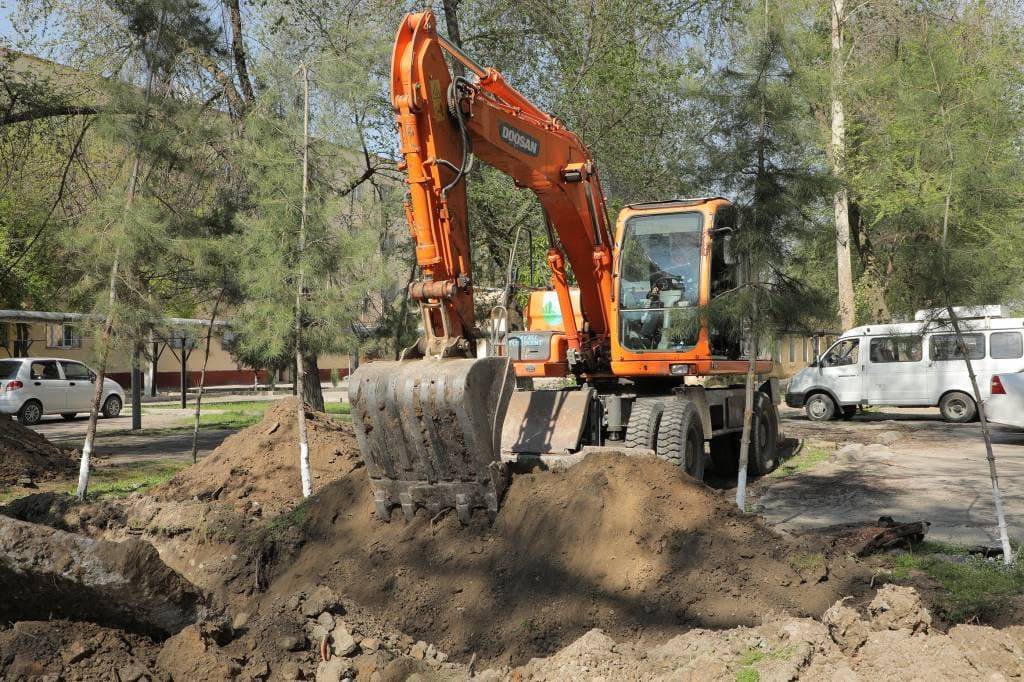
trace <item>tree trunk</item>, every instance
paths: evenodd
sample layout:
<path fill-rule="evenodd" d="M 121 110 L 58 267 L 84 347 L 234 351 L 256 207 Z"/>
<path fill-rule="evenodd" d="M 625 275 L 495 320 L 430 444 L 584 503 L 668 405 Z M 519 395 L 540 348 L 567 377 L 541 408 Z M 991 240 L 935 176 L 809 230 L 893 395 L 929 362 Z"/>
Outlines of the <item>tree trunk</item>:
<path fill-rule="evenodd" d="M 90 478 L 90 467 L 105 379 L 109 348 L 113 327 L 114 309 L 117 302 L 116 287 L 119 270 L 119 248 L 114 257 L 110 272 L 108 295 L 108 308 L 99 342 L 99 357 L 86 434 L 81 456 L 79 476 L 76 494 L 77 498 L 84 501 L 87 494 Z M 137 176 L 139 162 L 137 153 L 133 181 Z M 129 192 L 129 199 L 133 197 L 133 192 Z"/>
<path fill-rule="evenodd" d="M 452 43 L 461 49 L 462 45 L 458 16 L 458 8 L 459 0 L 442 0 L 442 4 L 444 12 L 448 37 Z M 465 67 L 459 62 L 453 59 L 453 67 L 455 75 L 461 77 L 465 77 Z"/>
<path fill-rule="evenodd" d="M 325 412 L 325 402 L 319 375 L 318 358 L 314 352 L 313 354 L 307 354 L 304 359 L 304 376 L 302 384 L 302 392 L 303 400 L 311 409 L 322 412 Z"/>
<path fill-rule="evenodd" d="M 254 90 L 247 66 L 247 59 L 244 44 L 240 6 L 240 0 L 226 0 L 229 10 L 232 34 L 232 49 L 234 62 L 243 97 L 246 103 L 250 104 L 255 100 Z"/>
<path fill-rule="evenodd" d="M 756 377 L 757 343 L 756 335 L 752 334 L 751 337 L 745 387 L 745 400 L 742 431 L 739 456 L 737 479 L 736 500 L 737 505 L 741 512 L 746 510 L 746 492 L 747 474 L 752 428 L 752 420 L 754 405 L 754 388 Z"/>
<path fill-rule="evenodd" d="M 195 403 L 194 418 L 194 424 L 192 444 L 192 457 L 193 463 L 197 463 L 198 443 L 201 413 L 201 404 L 204 393 L 205 383 L 205 379 L 210 353 L 210 348 L 212 341 L 213 328 L 217 313 L 224 292 L 223 289 L 219 293 L 213 307 L 206 336 L 206 344 L 204 352 L 204 359 Z"/>
<path fill-rule="evenodd" d="M 1004 561 L 1006 565 L 1012 564 L 1013 558 L 1006 522 L 990 431 L 983 402 L 969 353 L 964 342 L 959 322 L 951 304 L 947 303 L 947 310 L 954 328 L 959 349 L 963 356 L 971 382 L 973 395 L 976 405 L 981 429 L 985 445 L 995 510 L 997 519 L 997 526 L 1003 551 Z"/>
<path fill-rule="evenodd" d="M 844 0 L 830 0 L 831 14 L 831 79 L 830 88 L 831 134 L 829 159 L 832 173 L 838 185 L 833 197 L 836 238 L 838 305 L 841 323 L 844 330 L 855 327 L 855 310 L 850 239 L 849 198 L 844 176 L 845 171 L 846 141 L 845 115 L 841 92 L 844 76 Z"/>
<path fill-rule="evenodd" d="M 295 356 L 296 374 L 293 386 L 295 390 L 304 385 L 305 381 L 302 342 L 302 329 L 303 325 L 302 304 L 304 289 L 304 256 L 306 223 L 308 214 L 309 124 L 309 83 L 308 68 L 304 63 L 299 66 L 302 72 L 304 93 L 303 128 L 302 190 L 301 213 L 298 241 L 296 294 L 295 299 Z M 309 497 L 312 493 L 304 397 L 300 397 L 297 403 L 297 410 L 301 480 L 303 497 Z"/>

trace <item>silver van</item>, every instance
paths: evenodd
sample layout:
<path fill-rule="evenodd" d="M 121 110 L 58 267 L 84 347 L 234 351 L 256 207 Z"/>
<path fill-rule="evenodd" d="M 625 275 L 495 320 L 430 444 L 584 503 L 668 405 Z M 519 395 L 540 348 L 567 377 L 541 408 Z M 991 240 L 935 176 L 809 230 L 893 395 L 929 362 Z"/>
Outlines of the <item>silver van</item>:
<path fill-rule="evenodd" d="M 934 319 L 929 311 L 919 311 L 914 322 L 861 326 L 845 332 L 816 362 L 794 375 L 787 390 L 786 403 L 792 407 L 803 407 L 811 420 L 818 421 L 852 417 L 859 405 L 915 407 L 938 406 L 944 419 L 950 422 L 966 422 L 975 419 L 977 409 L 968 372 L 949 320 Z M 1015 372 L 1024 369 L 1024 319 L 988 316 L 962 320 L 960 325 L 983 400 L 989 398 L 992 374 Z"/>

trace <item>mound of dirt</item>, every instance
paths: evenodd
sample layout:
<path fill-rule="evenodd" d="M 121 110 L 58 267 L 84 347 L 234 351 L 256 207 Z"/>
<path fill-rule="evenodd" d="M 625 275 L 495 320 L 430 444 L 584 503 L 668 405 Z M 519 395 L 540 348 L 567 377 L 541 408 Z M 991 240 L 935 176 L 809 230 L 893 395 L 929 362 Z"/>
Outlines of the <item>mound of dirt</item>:
<path fill-rule="evenodd" d="M 146 637 L 102 627 L 89 623 L 53 620 L 18 622 L 11 629 L 0 631 L 0 680 L 30 680 L 57 679 L 73 681 L 80 680 L 139 680 L 155 678 L 156 660 L 160 647 Z"/>
<path fill-rule="evenodd" d="M 300 530 L 305 542 L 295 556 L 281 555 L 269 597 L 284 598 L 314 582 L 326 584 L 400 631 L 434 643 L 460 660 L 517 663 L 556 651 L 595 626 L 619 638 L 661 640 L 694 627 L 719 628 L 759 624 L 768 613 L 818 617 L 839 597 L 868 591 L 867 576 L 841 559 L 830 563 L 810 546 L 777 536 L 754 517 L 739 514 L 730 500 L 658 459 L 607 453 L 593 455 L 566 471 L 515 476 L 494 525 L 479 513 L 468 528 L 460 527 L 453 514 L 432 519 L 422 511 L 408 524 L 397 512 L 389 525 L 376 520 L 365 470 L 360 468 L 330 485 L 309 501 L 309 516 Z"/>
<path fill-rule="evenodd" d="M 153 490 L 153 497 L 181 501 L 197 498 L 201 501 L 222 501 L 241 508 L 256 505 L 265 513 L 276 514 L 294 507 L 302 498 L 298 447 L 297 398 L 288 397 L 270 406 L 261 422 L 230 436 L 208 456 L 195 465 L 181 471 L 165 484 Z M 354 434 L 350 425 L 336 422 L 327 414 L 307 410 L 307 434 L 314 491 L 348 473 L 361 464 Z"/>
<path fill-rule="evenodd" d="M 652 648 L 625 642 L 618 643 L 599 629 L 592 630 L 552 657 L 534 660 L 516 671 L 486 671 L 480 679 L 510 679 L 546 681 L 605 679 L 626 680 L 735 680 L 930 679 L 943 680 L 1020 678 L 1024 673 L 1024 628 L 995 629 L 962 624 L 943 634 L 920 626 L 931 618 L 912 589 L 885 585 L 863 614 L 838 601 L 820 622 L 810 619 L 772 618 L 760 626 L 719 631 L 693 630 Z"/>
<path fill-rule="evenodd" d="M 31 429 L 23 426 L 6 415 L 0 415 L 0 484 L 12 484 L 23 478 L 29 478 L 35 480 L 48 480 L 73 474 L 77 467 L 72 458 L 74 451 L 63 449 L 53 444 L 42 435 Z"/>

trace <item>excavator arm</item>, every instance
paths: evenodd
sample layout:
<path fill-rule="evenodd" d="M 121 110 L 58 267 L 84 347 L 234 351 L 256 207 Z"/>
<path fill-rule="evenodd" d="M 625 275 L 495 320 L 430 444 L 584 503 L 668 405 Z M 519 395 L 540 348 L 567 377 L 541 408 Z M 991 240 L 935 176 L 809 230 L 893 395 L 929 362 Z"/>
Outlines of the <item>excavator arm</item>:
<path fill-rule="evenodd" d="M 476 331 L 473 322 L 473 286 L 464 177 L 473 154 L 535 193 L 545 211 L 549 233 L 548 259 L 561 310 L 571 364 L 581 372 L 606 368 L 610 325 L 608 303 L 613 300 L 611 228 L 597 171 L 586 146 L 556 118 L 542 111 L 507 83 L 496 70 L 480 66 L 437 33 L 436 19 L 430 11 L 407 15 L 398 31 L 392 62 L 392 101 L 396 114 L 409 193 L 406 210 L 423 279 L 410 286 L 410 295 L 422 306 L 425 336 L 417 346 L 421 354 L 437 357 L 471 352 Z M 565 263 L 569 261 L 579 292 L 581 311 L 573 311 Z M 444 57 L 445 52 L 466 66 L 471 78 L 453 78 Z M 581 312 L 585 328 L 577 329 L 575 313 Z"/>
<path fill-rule="evenodd" d="M 606 369 L 609 364 L 612 238 L 600 182 L 590 154 L 579 138 L 512 88 L 496 71 L 479 66 L 438 34 L 435 16 L 429 11 L 407 15 L 398 30 L 392 61 L 392 96 L 408 193 L 405 209 L 422 278 L 409 286 L 409 295 L 421 308 L 423 336 L 395 362 L 373 362 L 358 368 L 349 382 L 354 426 L 374 492 L 378 516 L 389 520 L 392 507 L 400 505 L 408 519 L 422 506 L 432 513 L 452 507 L 464 523 L 475 506 L 496 513 L 509 476 L 497 450 L 514 380 L 508 358 L 476 358 L 476 340 L 480 335 L 474 318 L 472 266 L 465 178 L 474 155 L 509 175 L 519 185 L 535 192 L 546 214 L 550 246 L 548 254 L 566 335 L 568 364 L 577 372 Z M 565 263 L 570 265 L 578 287 L 583 324 L 577 326 Z M 470 78 L 453 77 L 445 59 L 445 52 L 468 68 Z"/>

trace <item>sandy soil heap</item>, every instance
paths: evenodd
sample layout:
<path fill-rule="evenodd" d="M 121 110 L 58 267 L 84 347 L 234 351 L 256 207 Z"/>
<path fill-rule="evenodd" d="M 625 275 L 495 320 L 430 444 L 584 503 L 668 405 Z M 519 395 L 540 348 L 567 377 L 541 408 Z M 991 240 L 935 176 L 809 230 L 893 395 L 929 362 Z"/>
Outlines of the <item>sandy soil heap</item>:
<path fill-rule="evenodd" d="M 297 399 L 290 397 L 276 402 L 269 407 L 262 421 L 229 437 L 206 458 L 179 473 L 167 483 L 153 491 L 155 496 L 181 501 L 197 498 L 202 501 L 219 500 L 242 508 L 256 503 L 267 513 L 277 513 L 295 506 L 301 498 L 297 427 Z M 307 411 L 307 431 L 314 490 L 347 473 L 360 461 L 354 434 L 350 425 L 336 423 L 328 414 Z"/>
<path fill-rule="evenodd" d="M 22 425 L 6 415 L 0 415 L 0 484 L 12 484 L 23 478 L 38 479 L 50 479 L 68 475 L 75 471 L 76 465 L 72 458 L 73 451 L 60 448 L 35 431 Z"/>
<path fill-rule="evenodd" d="M 678 469 L 654 458 L 601 453 L 566 471 L 515 476 L 493 527 L 481 512 L 469 527 L 460 527 L 453 514 L 433 520 L 423 511 L 409 524 L 397 512 L 389 525 L 376 520 L 365 470 L 358 467 L 311 498 L 298 556 L 281 556 L 271 593 L 283 596 L 321 581 L 407 634 L 432 641 L 455 657 L 519 662 L 557 650 L 591 628 L 600 627 L 618 637 L 666 637 L 692 627 L 727 627 L 757 624 L 768 612 L 817 617 L 839 597 L 868 589 L 858 571 L 841 562 L 828 566 L 823 556 L 767 530 L 757 518 L 738 514 L 730 499 L 682 475 Z"/>

